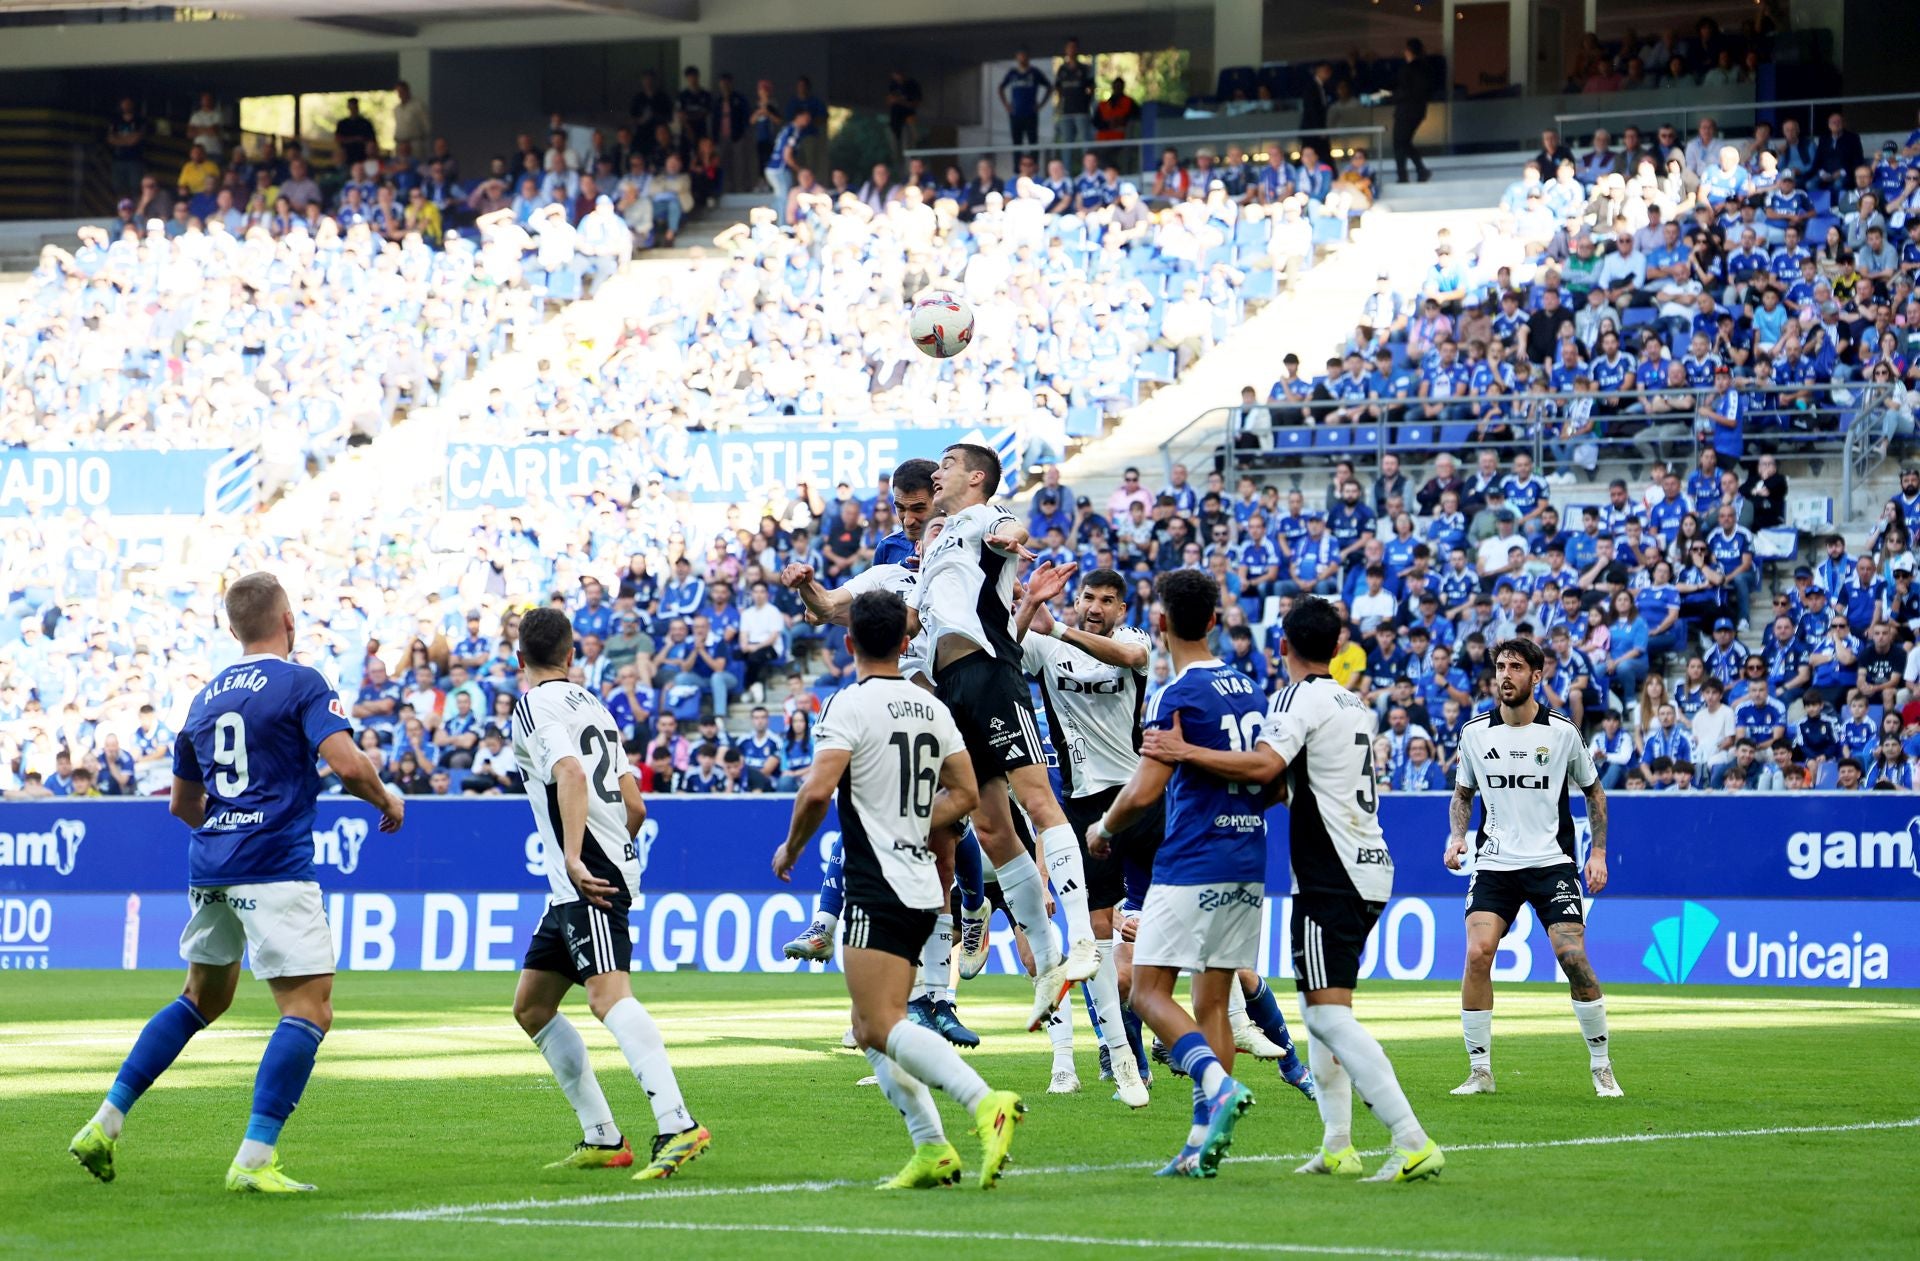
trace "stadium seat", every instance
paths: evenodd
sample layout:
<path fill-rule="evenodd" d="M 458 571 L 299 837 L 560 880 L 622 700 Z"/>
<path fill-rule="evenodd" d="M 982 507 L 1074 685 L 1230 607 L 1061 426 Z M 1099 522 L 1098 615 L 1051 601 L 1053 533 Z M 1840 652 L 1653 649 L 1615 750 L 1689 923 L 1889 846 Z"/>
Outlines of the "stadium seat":
<path fill-rule="evenodd" d="M 1352 431 L 1345 425 L 1328 425 L 1316 427 L 1313 431 L 1314 436 L 1314 448 L 1321 450 L 1338 450 L 1345 449 L 1352 445 Z"/>
<path fill-rule="evenodd" d="M 1160 383 L 1171 383 L 1175 378 L 1175 355 L 1173 351 L 1154 351 L 1150 350 L 1142 353 L 1135 374 L 1135 379 Z"/>
<path fill-rule="evenodd" d="M 1068 438 L 1088 438 L 1097 437 L 1102 433 L 1104 426 L 1104 415 L 1098 407 L 1087 405 L 1077 405 L 1069 408 L 1065 418 L 1065 430 Z"/>
<path fill-rule="evenodd" d="M 1275 431 L 1275 448 L 1277 452 L 1285 454 L 1300 454 L 1312 449 L 1315 444 L 1316 428 L 1291 424 Z"/>
<path fill-rule="evenodd" d="M 1622 314 L 1622 329 L 1631 329 L 1651 324 L 1658 318 L 1657 310 L 1652 307 L 1629 307 Z"/>
<path fill-rule="evenodd" d="M 1216 95 L 1220 101 L 1232 100 L 1236 92 L 1244 92 L 1250 100 L 1257 94 L 1258 78 L 1255 68 L 1251 66 L 1230 66 L 1220 70 L 1217 77 Z"/>
<path fill-rule="evenodd" d="M 1246 280 L 1241 289 L 1242 297 L 1250 301 L 1260 301 L 1273 298 L 1278 292 L 1278 276 L 1271 268 L 1259 268 L 1248 272 Z"/>

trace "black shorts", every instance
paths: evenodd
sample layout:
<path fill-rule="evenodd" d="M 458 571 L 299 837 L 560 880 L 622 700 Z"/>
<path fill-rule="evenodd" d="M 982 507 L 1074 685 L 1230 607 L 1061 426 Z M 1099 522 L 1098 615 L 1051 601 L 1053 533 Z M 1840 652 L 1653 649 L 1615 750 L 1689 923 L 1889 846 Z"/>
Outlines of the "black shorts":
<path fill-rule="evenodd" d="M 530 942 L 523 964 L 524 969 L 556 973 L 580 985 L 596 974 L 630 972 L 632 948 L 628 924 L 628 908 L 621 906 L 603 909 L 582 901 L 550 905 Z"/>
<path fill-rule="evenodd" d="M 1385 902 L 1370 902 L 1356 896 L 1305 892 L 1293 895 L 1291 919 L 1292 963 L 1297 989 L 1304 992 L 1321 989 L 1353 989 L 1357 984 L 1360 962 L 1370 933 L 1385 909 Z"/>
<path fill-rule="evenodd" d="M 921 910 L 905 907 L 895 900 L 856 900 L 849 898 L 842 914 L 841 943 L 847 949 L 870 949 L 896 955 L 918 965 L 940 912 L 934 909 Z"/>
<path fill-rule="evenodd" d="M 1129 861 L 1150 871 L 1152 858 L 1164 834 L 1164 798 L 1157 798 L 1152 806 L 1110 840 L 1108 857 L 1098 859 L 1087 850 L 1086 832 L 1095 823 L 1102 819 L 1119 793 L 1118 785 L 1087 797 L 1071 798 L 1061 803 L 1080 845 L 1086 874 L 1090 908 L 1096 910 L 1111 908 L 1120 904 L 1127 896 L 1127 868 Z"/>
<path fill-rule="evenodd" d="M 1044 764 L 1042 745 L 1032 712 L 1030 691 L 1024 678 L 1016 668 L 981 650 L 961 658 L 935 672 L 935 694 L 950 710 L 962 736 L 980 785 L 1024 767 Z"/>
<path fill-rule="evenodd" d="M 1514 923 L 1521 905 L 1530 905 L 1543 926 L 1559 923 L 1584 923 L 1580 873 L 1571 862 L 1551 866 L 1513 870 L 1475 870 L 1470 881 L 1466 902 L 1466 913 L 1486 912 L 1497 915 L 1510 926 Z"/>

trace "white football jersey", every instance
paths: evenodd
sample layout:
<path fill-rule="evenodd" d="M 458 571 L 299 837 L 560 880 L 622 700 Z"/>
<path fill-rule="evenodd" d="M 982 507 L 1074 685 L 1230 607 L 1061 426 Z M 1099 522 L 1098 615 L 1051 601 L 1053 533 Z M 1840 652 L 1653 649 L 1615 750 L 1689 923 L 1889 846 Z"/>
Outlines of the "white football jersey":
<path fill-rule="evenodd" d="M 841 589 L 853 598 L 870 591 L 890 591 L 899 595 L 910 606 L 917 604 L 918 576 L 912 569 L 896 564 L 871 566 L 845 583 Z M 908 653 L 898 659 L 898 667 L 902 674 L 910 679 L 917 676 L 931 678 L 931 661 L 927 648 L 927 633 L 923 622 L 921 631 L 910 640 Z"/>
<path fill-rule="evenodd" d="M 1138 763 L 1147 668 L 1133 669 L 1105 664 L 1074 644 L 1045 635 L 1029 633 L 1022 640 L 1022 670 L 1040 680 L 1042 698 L 1065 792 L 1069 798 L 1085 798 L 1127 782 Z M 1150 642 L 1141 630 L 1124 626 L 1113 631 L 1114 640 L 1150 648 Z"/>
<path fill-rule="evenodd" d="M 1480 825 L 1474 837 L 1474 864 L 1479 870 L 1516 870 L 1575 862 L 1575 826 L 1570 806 L 1569 783 L 1589 787 L 1597 778 L 1596 768 L 1577 728 L 1566 715 L 1539 704 L 1533 722 L 1514 727 L 1501 719 L 1497 708 L 1471 718 L 1462 726 L 1456 786 L 1478 790 L 1482 806 Z"/>
<path fill-rule="evenodd" d="M 525 693 L 515 707 L 512 722 L 513 748 L 542 843 L 543 863 L 550 885 L 550 904 L 582 900 L 566 869 L 558 794 L 553 775 L 556 764 L 568 758 L 577 759 L 588 780 L 586 834 L 582 846 L 582 860 L 590 873 L 615 885 L 621 891 L 612 899 L 616 906 L 628 906 L 639 890 L 640 868 L 629 831 L 620 777 L 633 775 L 614 720 L 599 698 L 585 688 L 563 680 L 548 680 Z"/>
<path fill-rule="evenodd" d="M 851 758 L 839 784 L 837 801 L 844 860 L 843 886 L 849 902 L 895 902 L 913 909 L 942 908 L 947 900 L 927 844 L 933 800 L 939 788 L 942 765 L 949 756 L 965 751 L 961 736 L 947 707 L 924 689 L 902 678 L 868 677 L 832 696 L 814 729 L 815 751 L 846 750 Z"/>
<path fill-rule="evenodd" d="M 984 538 L 1016 520 L 1006 509 L 984 504 L 971 506 L 947 518 L 942 533 L 922 561 L 918 607 L 927 638 L 930 660 L 941 639 L 950 634 L 959 636 L 1018 669 L 1022 654 L 1013 634 L 1013 599 L 1017 559 L 985 545 Z"/>
<path fill-rule="evenodd" d="M 1356 896 L 1371 902 L 1385 902 L 1391 894 L 1394 870 L 1378 818 L 1378 793 L 1372 751 L 1376 722 L 1374 711 L 1356 695 L 1326 675 L 1311 675 L 1283 689 L 1271 702 L 1260 738 L 1286 761 L 1292 891 Z"/>

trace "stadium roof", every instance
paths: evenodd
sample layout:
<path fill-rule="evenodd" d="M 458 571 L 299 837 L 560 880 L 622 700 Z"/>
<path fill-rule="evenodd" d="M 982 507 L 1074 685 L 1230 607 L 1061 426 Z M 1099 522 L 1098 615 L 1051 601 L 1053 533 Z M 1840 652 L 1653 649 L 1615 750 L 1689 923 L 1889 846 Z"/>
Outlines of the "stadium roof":
<path fill-rule="evenodd" d="M 411 36 L 422 22 L 534 16 L 570 13 L 676 21 L 691 21 L 699 16 L 700 0 L 434 0 L 363 0 L 363 5 L 315 0 L 215 0 L 206 11 L 220 17 L 306 21 L 381 34 Z M 0 13 L 51 13 L 72 10 L 113 10 L 179 6 L 115 3 L 105 0 L 0 0 Z"/>

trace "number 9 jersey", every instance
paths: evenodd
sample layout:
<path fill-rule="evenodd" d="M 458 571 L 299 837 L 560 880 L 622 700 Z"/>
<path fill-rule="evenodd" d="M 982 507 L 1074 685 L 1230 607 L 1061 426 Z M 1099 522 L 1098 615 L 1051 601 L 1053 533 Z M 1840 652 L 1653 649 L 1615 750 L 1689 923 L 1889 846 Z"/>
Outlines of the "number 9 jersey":
<path fill-rule="evenodd" d="M 542 842 L 543 863 L 550 885 L 550 906 L 582 900 L 567 871 L 559 799 L 553 771 L 562 759 L 576 758 L 587 779 L 586 835 L 580 849 L 587 872 L 614 885 L 617 891 L 609 900 L 616 909 L 628 908 L 639 889 L 640 867 L 627 824 L 627 815 L 620 778 L 633 775 L 615 722 L 603 703 L 591 691 L 565 680 L 553 679 L 539 684 L 522 696 L 513 713 L 513 749 Z"/>

